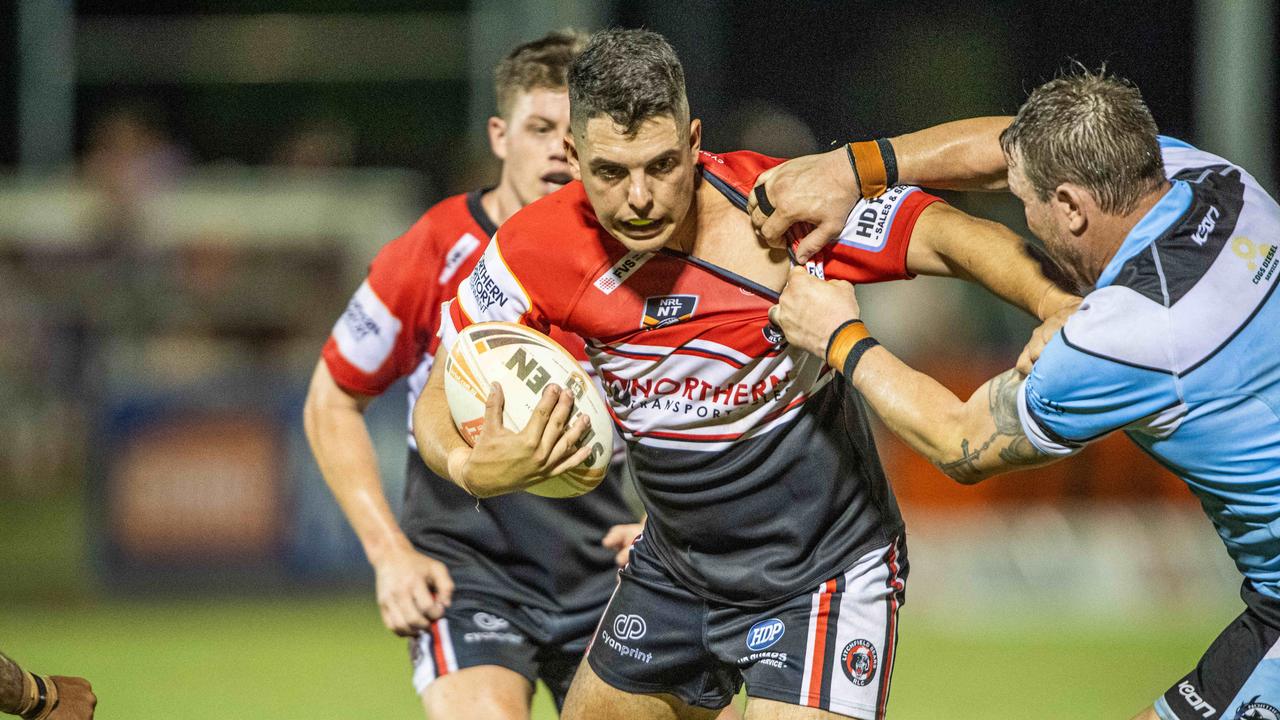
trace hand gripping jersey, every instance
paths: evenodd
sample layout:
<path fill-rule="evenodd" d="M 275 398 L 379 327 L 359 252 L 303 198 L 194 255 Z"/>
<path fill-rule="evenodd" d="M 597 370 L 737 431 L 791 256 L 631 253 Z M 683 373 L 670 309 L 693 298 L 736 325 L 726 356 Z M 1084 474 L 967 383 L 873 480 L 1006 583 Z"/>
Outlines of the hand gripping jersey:
<path fill-rule="evenodd" d="M 1159 142 L 1172 187 L 1128 235 L 1081 306 L 1045 349 L 1024 385 L 1019 408 L 1025 433 L 1042 452 L 1064 455 L 1113 430 L 1123 429 L 1135 443 L 1184 480 L 1201 501 L 1238 568 L 1260 592 L 1280 599 L 1280 304 L 1273 293 L 1280 278 L 1280 208 L 1242 168 L 1179 141 L 1162 137 Z"/>
<path fill-rule="evenodd" d="M 476 321 L 513 320 L 540 329 L 558 325 L 587 338 L 587 351 L 604 384 L 617 427 L 628 442 L 628 457 L 649 516 L 644 536 L 672 573 L 704 598 L 746 606 L 763 605 L 806 591 L 843 569 L 869 548 L 887 544 L 901 529 L 901 518 L 879 463 L 861 401 L 821 360 L 788 345 L 766 317 L 776 293 L 699 259 L 668 250 L 645 254 L 630 252 L 598 224 L 581 183 L 576 182 L 520 211 L 503 227 L 459 292 L 443 322 L 442 341 L 450 346 L 458 330 Z M 813 261 L 811 271 L 858 283 L 906 278 L 905 253 L 916 217 L 934 198 L 915 188 L 899 187 L 856 206 L 841 239 Z M 702 154 L 700 176 L 741 208 L 757 174 L 781 161 L 747 152 Z"/>
<path fill-rule="evenodd" d="M 550 500 L 523 493 L 478 502 L 448 481 L 432 474 L 422 462 L 410 433 L 409 467 L 401 526 L 417 548 L 446 563 L 459 587 L 554 611 L 572 611 L 601 605 L 614 587 L 614 552 L 598 545 L 611 525 L 636 521 L 624 500 L 618 468 L 593 493 L 571 500 Z M 425 384 L 438 343 L 441 302 L 454 296 L 459 282 L 471 272 L 496 228 L 479 203 L 482 190 L 447 198 L 433 207 L 405 234 L 384 247 L 371 263 L 367 279 L 358 287 L 321 353 L 335 381 L 347 391 L 378 396 L 400 377 L 409 376 L 409 415 Z M 552 337 L 585 362 L 582 339 L 552 328 Z"/>

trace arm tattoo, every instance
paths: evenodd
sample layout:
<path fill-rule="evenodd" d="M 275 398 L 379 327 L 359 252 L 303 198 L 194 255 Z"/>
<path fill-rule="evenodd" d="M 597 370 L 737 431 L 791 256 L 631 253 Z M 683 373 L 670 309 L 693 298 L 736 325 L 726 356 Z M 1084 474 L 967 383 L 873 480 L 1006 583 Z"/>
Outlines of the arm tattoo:
<path fill-rule="evenodd" d="M 23 691 L 24 687 L 22 670 L 17 664 L 0 652 L 0 712 L 9 712 L 17 710 L 23 699 Z"/>
<path fill-rule="evenodd" d="M 978 466 L 978 461 L 993 445 L 1002 444 L 997 454 L 1006 466 L 1013 467 L 1035 464 L 1044 456 L 1032 445 L 1023 432 L 1017 409 L 1017 397 L 1022 387 L 1022 380 L 1019 372 L 1014 368 L 993 379 L 989 386 L 989 411 L 996 430 L 978 446 L 968 438 L 962 439 L 960 445 L 961 457 L 953 461 L 940 463 L 939 467 L 944 473 L 962 483 L 972 483 L 983 479 L 984 473 Z"/>

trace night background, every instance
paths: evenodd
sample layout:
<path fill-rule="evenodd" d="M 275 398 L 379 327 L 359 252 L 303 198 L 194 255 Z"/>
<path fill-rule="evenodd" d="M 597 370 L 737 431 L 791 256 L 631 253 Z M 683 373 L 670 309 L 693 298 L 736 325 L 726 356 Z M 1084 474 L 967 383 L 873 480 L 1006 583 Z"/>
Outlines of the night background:
<path fill-rule="evenodd" d="M 492 67 L 511 47 L 556 28 L 648 27 L 667 36 L 684 62 L 692 111 L 705 121 L 703 148 L 792 156 L 971 116 L 1013 114 L 1031 89 L 1077 63 L 1126 77 L 1138 85 L 1162 132 L 1231 158 L 1276 192 L 1280 20 L 1275 1 L 844 3 L 687 0 L 636 2 L 139 1 L 11 0 L 0 5 L 0 651 L 45 674 L 86 675 L 95 685 L 103 718 L 420 718 L 404 645 L 379 623 L 368 565 L 316 468 L 301 432 L 301 401 L 321 346 L 375 253 L 438 199 L 497 181 L 483 132 L 493 108 Z M 910 529 L 912 569 L 890 718 L 1129 718 L 1182 676 L 1239 608 L 1239 578 L 1191 493 L 1121 437 L 1109 438 L 1066 463 L 960 488 L 884 433 L 879 448 Z M 1035 323 L 979 290 L 953 281 L 917 280 L 861 290 L 870 325 L 887 346 L 964 397 L 988 378 L 1012 365 Z M 405 396 L 398 385 L 369 410 L 390 499 L 398 503 L 403 481 Z M 944 195 L 951 202 L 1027 235 L 1021 208 L 1010 195 Z M 554 716 L 544 693 L 534 704 L 537 720 Z"/>

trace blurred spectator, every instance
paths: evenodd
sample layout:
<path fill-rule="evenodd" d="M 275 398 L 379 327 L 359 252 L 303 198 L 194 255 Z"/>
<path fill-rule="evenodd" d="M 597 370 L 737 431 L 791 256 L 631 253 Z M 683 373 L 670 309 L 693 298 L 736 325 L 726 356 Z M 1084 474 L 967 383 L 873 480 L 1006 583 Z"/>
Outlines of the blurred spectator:
<path fill-rule="evenodd" d="M 290 168 L 305 169 L 344 167 L 352 165 L 355 159 L 356 131 L 352 124 L 342 119 L 313 117 L 305 119 L 292 130 L 275 150 L 271 159 L 273 165 Z"/>
<path fill-rule="evenodd" d="M 818 149 L 817 139 L 807 124 L 796 115 L 772 103 L 754 101 L 746 105 L 731 121 L 737 128 L 736 139 L 729 147 L 746 149 L 772 156 L 788 158 L 813 153 Z"/>
<path fill-rule="evenodd" d="M 156 190 L 170 185 L 184 173 L 190 162 L 189 153 L 169 135 L 161 107 L 149 101 L 134 101 L 114 106 L 96 120 L 88 132 L 83 161 L 84 178 L 105 190 L 116 203 L 127 205 Z"/>

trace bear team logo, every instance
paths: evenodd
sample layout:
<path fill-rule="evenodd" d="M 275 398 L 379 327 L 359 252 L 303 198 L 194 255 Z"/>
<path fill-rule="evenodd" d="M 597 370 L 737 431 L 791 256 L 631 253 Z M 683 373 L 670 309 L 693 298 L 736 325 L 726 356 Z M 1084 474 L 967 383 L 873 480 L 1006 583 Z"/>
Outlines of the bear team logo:
<path fill-rule="evenodd" d="M 874 676 L 877 668 L 877 653 L 871 642 L 863 639 L 850 641 L 843 649 L 841 656 L 841 666 L 844 673 L 849 680 L 859 687 L 868 685 Z"/>
<path fill-rule="evenodd" d="M 698 295 L 666 295 L 647 297 L 645 303 L 644 314 L 641 325 L 644 329 L 655 329 L 689 319 L 693 316 L 698 300 Z"/>

